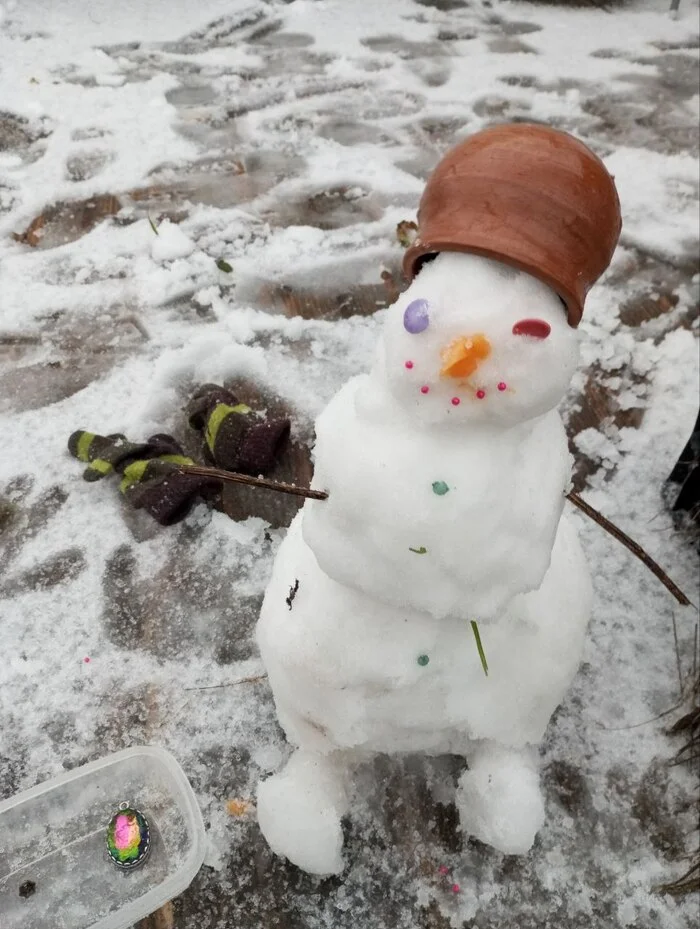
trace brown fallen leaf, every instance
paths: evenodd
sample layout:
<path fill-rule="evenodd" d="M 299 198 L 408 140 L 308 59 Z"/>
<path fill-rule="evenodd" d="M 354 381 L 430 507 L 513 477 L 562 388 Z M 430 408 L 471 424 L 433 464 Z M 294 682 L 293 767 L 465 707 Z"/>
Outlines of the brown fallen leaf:
<path fill-rule="evenodd" d="M 416 223 L 412 221 L 402 221 L 397 224 L 396 233 L 398 241 L 404 248 L 408 248 L 413 242 L 417 236 L 418 231 L 418 227 Z"/>
<path fill-rule="evenodd" d="M 159 909 L 142 920 L 137 925 L 137 929 L 173 929 L 174 925 L 174 908 L 172 902 L 168 902 Z"/>
<path fill-rule="evenodd" d="M 249 812 L 252 808 L 252 803 L 246 800 L 237 798 L 226 801 L 226 811 L 229 815 L 238 817 L 243 816 Z"/>
<path fill-rule="evenodd" d="M 86 200 L 59 202 L 46 208 L 39 216 L 35 217 L 23 233 L 13 233 L 14 240 L 33 247 L 38 246 L 43 236 L 48 235 L 50 241 L 58 238 L 61 243 L 75 240 L 92 229 L 105 218 L 116 215 L 121 209 L 122 205 L 118 198 L 110 194 L 92 196 Z"/>
<path fill-rule="evenodd" d="M 13 233 L 12 236 L 14 240 L 33 247 L 37 246 L 43 234 L 43 228 L 45 224 L 45 216 L 41 214 L 33 220 L 23 233 Z"/>

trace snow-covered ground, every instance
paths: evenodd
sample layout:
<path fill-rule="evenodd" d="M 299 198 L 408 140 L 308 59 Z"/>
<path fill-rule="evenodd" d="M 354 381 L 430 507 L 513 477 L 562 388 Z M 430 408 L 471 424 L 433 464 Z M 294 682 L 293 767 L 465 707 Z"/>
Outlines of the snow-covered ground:
<path fill-rule="evenodd" d="M 185 523 L 166 529 L 123 507 L 114 481 L 86 484 L 65 443 L 78 427 L 138 439 L 165 430 L 188 436 L 182 408 L 196 384 L 228 381 L 259 405 L 291 409 L 297 438 L 309 442 L 313 418 L 347 377 L 367 367 L 387 299 L 380 272 L 399 268 L 396 222 L 413 218 L 426 174 L 450 143 L 495 121 L 531 119 L 575 132 L 604 157 L 620 188 L 625 226 L 613 266 L 589 299 L 581 330 L 584 363 L 565 406 L 585 498 L 635 537 L 695 598 L 698 560 L 665 511 L 660 489 L 691 430 L 697 411 L 698 60 L 696 0 L 683 0 L 677 21 L 661 0 L 610 8 L 453 0 L 347 0 L 143 2 L 0 0 L 0 543 L 0 798 L 121 747 L 150 741 L 173 751 L 193 783 L 209 828 L 210 852 L 191 889 L 163 912 L 161 925 L 184 929 L 283 927 L 463 927 L 684 929 L 694 924 L 696 901 L 651 895 L 652 886 L 687 869 L 683 854 L 697 844 L 693 773 L 665 763 L 674 750 L 663 719 L 637 726 L 676 703 L 679 687 L 672 623 L 675 615 L 682 671 L 691 670 L 696 612 L 679 608 L 649 572 L 591 522 L 578 521 L 597 587 L 585 662 L 568 698 L 549 727 L 543 761 L 549 819 L 533 851 L 524 859 L 504 857 L 458 834 L 452 800 L 460 768 L 454 759 L 379 759 L 362 770 L 347 842 L 348 869 L 341 878 L 319 881 L 272 857 L 246 804 L 261 773 L 275 769 L 285 751 L 265 682 L 217 687 L 262 672 L 250 637 L 276 548 L 291 514 L 260 491 L 228 494 L 228 509 L 253 516 L 244 522 L 198 509 Z M 288 468 L 308 480 L 307 457 L 299 450 Z"/>

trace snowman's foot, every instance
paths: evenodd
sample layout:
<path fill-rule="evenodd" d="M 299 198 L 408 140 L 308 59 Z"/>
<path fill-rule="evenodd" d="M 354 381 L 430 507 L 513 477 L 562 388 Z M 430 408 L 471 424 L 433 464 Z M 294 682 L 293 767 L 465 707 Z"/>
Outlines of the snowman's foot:
<path fill-rule="evenodd" d="M 532 846 L 535 838 L 545 819 L 544 801 L 540 788 L 536 760 L 529 752 L 512 750 L 495 743 L 485 742 L 468 758 L 469 768 L 460 779 L 456 798 L 462 830 L 506 854 L 526 854 Z"/>
<path fill-rule="evenodd" d="M 291 758 L 283 770 L 259 784 L 257 799 L 258 820 L 261 830 L 273 852 L 290 860 L 293 864 L 310 873 L 321 875 L 337 874 L 343 870 L 344 864 L 342 855 L 343 839 L 341 819 L 347 808 L 347 798 L 343 770 L 337 757 L 297 751 Z"/>

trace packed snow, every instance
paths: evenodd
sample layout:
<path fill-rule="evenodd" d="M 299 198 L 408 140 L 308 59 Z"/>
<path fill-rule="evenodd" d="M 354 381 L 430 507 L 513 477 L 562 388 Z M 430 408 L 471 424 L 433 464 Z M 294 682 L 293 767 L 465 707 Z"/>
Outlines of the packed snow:
<path fill-rule="evenodd" d="M 351 379 L 316 420 L 314 487 L 328 492 L 328 500 L 307 502 L 280 548 L 261 612 L 258 640 L 283 728 L 294 745 L 330 758 L 331 768 L 342 766 L 342 753 L 420 751 L 466 756 L 470 766 L 461 800 L 469 832 L 506 853 L 528 852 L 544 814 L 536 774 L 514 749 L 538 742 L 580 663 L 592 598 L 588 570 L 573 527 L 562 515 L 572 464 L 557 406 L 577 365 L 577 340 L 558 295 L 531 276 L 480 256 L 444 253 L 426 266 L 387 314 L 379 358 L 370 374 Z M 279 776 L 288 787 L 277 833 L 286 830 L 285 855 L 297 864 L 306 861 L 307 827 L 295 832 L 292 794 L 323 796 L 303 783 L 306 766 L 291 774 L 288 767 Z M 325 807 L 327 852 L 319 853 L 324 875 L 340 864 L 335 848 L 341 820 Z M 461 333 L 471 336 L 462 361 L 475 369 L 467 379 L 440 360 Z M 470 620 L 484 626 L 482 646 L 492 658 L 487 676 L 471 643 Z M 258 797 L 263 832 L 271 818 L 268 783 Z M 541 337 L 516 334 L 524 320 L 537 322 Z M 479 787 L 483 769 L 497 782 L 491 795 Z M 299 582 L 289 616 L 284 592 Z M 479 339 L 489 352 L 483 359 L 475 355 Z M 494 762 L 506 748 L 511 750 L 501 765 Z M 320 825 L 313 839 L 324 849 Z"/>
<path fill-rule="evenodd" d="M 562 407 L 583 497 L 632 535 L 696 601 L 697 554 L 666 511 L 660 491 L 697 416 L 697 2 L 682 0 L 677 20 L 656 0 L 606 9 L 535 4 L 333 0 L 203 0 L 199 4 L 0 1 L 0 420 L 5 438 L 0 467 L 0 797 L 8 797 L 71 767 L 132 744 L 154 743 L 173 751 L 194 786 L 208 828 L 209 854 L 197 879 L 164 916 L 177 929 L 286 925 L 304 927 L 461 927 L 689 929 L 696 919 L 695 901 L 651 893 L 655 886 L 688 870 L 685 855 L 696 843 L 696 776 L 684 766 L 667 766 L 678 744 L 664 732 L 680 692 L 674 626 L 682 677 L 692 670 L 696 611 L 678 607 L 656 579 L 598 526 L 570 512 L 593 576 L 594 599 L 581 668 L 545 733 L 540 753 L 544 810 L 533 800 L 534 763 L 476 753 L 468 772 L 456 756 L 383 756 L 358 764 L 348 785 L 318 769 L 306 782 L 327 798 L 325 818 L 292 780 L 274 780 L 289 755 L 254 638 L 254 626 L 292 515 L 274 521 L 269 497 L 248 497 L 241 520 L 199 506 L 185 522 L 165 530 L 123 505 L 115 482 L 85 483 L 65 443 L 79 427 L 141 439 L 157 431 L 187 436 L 182 409 L 203 382 L 244 384 L 260 408 L 283 402 L 301 445 L 311 445 L 314 421 L 348 379 L 377 376 L 376 342 L 401 321 L 407 294 L 389 311 L 380 273 L 401 264 L 395 224 L 413 218 L 426 175 L 449 145 L 494 122 L 531 118 L 576 133 L 604 159 L 621 193 L 624 228 L 613 265 L 590 297 L 579 334 L 581 359 Z M 273 814 L 288 809 L 297 827 L 331 840 L 306 843 L 309 871 L 336 871 L 343 846 L 344 873 L 328 880 L 306 875 L 273 853 L 285 844 L 264 822 L 271 852 L 256 821 L 255 796 L 261 776 Z M 480 821 L 476 814 L 499 778 L 524 790 L 517 811 L 537 838 L 530 853 L 517 859 L 494 850 L 512 811 Z M 361 617 L 343 667 L 384 675 L 384 654 Z M 450 663 L 461 657 L 481 690 L 486 684 L 468 625 L 455 632 Z M 284 603 L 292 580 L 278 579 L 287 619 L 321 591 L 300 587 L 291 612 Z M 419 626 L 409 625 L 400 652 L 427 654 Z M 403 420 L 411 417 L 399 382 L 386 397 Z M 487 621 L 480 626 L 487 658 L 500 652 Z M 349 712 L 327 704 L 329 717 L 351 729 Z M 338 494 L 340 526 L 353 505 Z M 381 546 L 366 538 L 368 561 Z M 430 505 L 450 501 L 428 490 Z M 359 437 L 349 450 L 366 454 Z"/>

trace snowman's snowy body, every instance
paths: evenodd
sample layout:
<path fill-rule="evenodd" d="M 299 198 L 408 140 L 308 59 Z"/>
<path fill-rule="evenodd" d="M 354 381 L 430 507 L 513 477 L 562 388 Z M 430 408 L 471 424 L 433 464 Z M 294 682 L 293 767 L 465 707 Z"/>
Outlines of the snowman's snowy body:
<path fill-rule="evenodd" d="M 578 668 L 590 606 L 590 581 L 575 530 L 562 513 L 571 465 L 563 426 L 556 409 L 577 364 L 577 341 L 558 296 L 536 279 L 483 257 L 447 253 L 430 262 L 389 312 L 375 366 L 343 387 L 317 420 L 314 486 L 329 493 L 328 501 L 307 501 L 280 547 L 259 620 L 258 639 L 281 723 L 297 751 L 283 771 L 259 785 L 259 822 L 272 848 L 309 871 L 331 873 L 343 868 L 340 818 L 348 806 L 348 770 L 362 753 L 418 751 L 463 754 L 470 765 L 461 780 L 457 799 L 463 829 L 509 853 L 527 852 L 544 817 L 533 750 Z M 485 676 L 469 622 L 477 620 L 490 670 Z"/>

